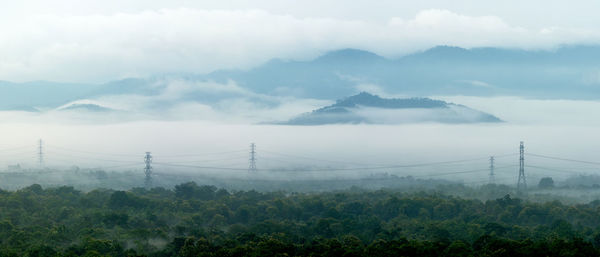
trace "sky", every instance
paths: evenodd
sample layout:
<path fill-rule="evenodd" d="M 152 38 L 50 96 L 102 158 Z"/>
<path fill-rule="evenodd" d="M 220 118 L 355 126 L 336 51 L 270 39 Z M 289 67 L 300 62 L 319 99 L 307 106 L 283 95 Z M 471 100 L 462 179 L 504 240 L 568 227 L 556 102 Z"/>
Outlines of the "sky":
<path fill-rule="evenodd" d="M 600 44 L 600 18 L 595 11 L 600 9 L 599 1 L 468 1 L 464 0 L 448 1 L 436 0 L 414 1 L 344 1 L 340 0 L 318 1 L 263 0 L 249 1 L 188 1 L 116 0 L 94 1 L 58 0 L 54 1 L 14 1 L 3 3 L 0 12 L 0 79 L 19 82 L 41 80 L 72 82 L 100 83 L 116 79 L 178 73 L 205 73 L 220 69 L 249 69 L 274 58 L 303 60 L 313 58 L 328 51 L 343 48 L 359 48 L 392 58 L 439 45 L 453 45 L 467 48 L 485 46 L 548 50 L 564 44 Z"/>

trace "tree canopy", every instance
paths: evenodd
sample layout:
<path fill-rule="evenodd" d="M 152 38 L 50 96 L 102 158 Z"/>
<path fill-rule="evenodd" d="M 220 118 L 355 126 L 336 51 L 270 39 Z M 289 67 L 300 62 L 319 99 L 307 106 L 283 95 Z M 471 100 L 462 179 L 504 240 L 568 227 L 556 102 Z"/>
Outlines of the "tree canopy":
<path fill-rule="evenodd" d="M 231 192 L 211 186 L 198 185 L 191 182 L 178 185 L 173 189 L 155 188 L 148 190 L 139 187 L 126 191 L 99 189 L 84 193 L 69 187 L 43 188 L 36 184 L 16 191 L 0 191 L 0 256 L 448 256 L 597 256 L 600 249 L 600 200 L 584 204 L 564 204 L 558 201 L 534 202 L 525 201 L 510 195 L 487 201 L 460 198 L 434 192 L 417 192 L 409 193 L 390 190 L 362 190 L 358 189 L 316 193 L 239 191 Z"/>

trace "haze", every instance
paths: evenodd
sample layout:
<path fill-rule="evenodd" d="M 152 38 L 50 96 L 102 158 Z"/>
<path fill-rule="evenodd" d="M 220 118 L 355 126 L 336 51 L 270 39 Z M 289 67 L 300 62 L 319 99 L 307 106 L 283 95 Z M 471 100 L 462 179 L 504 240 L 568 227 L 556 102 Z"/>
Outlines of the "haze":
<path fill-rule="evenodd" d="M 1 164 L 5 167 L 39 168 L 38 139 L 43 139 L 45 168 L 66 169 L 73 167 L 142 172 L 144 152 L 151 152 L 157 162 L 232 169 L 223 171 L 180 166 L 154 167 L 157 172 L 210 173 L 214 175 L 246 174 L 250 142 L 257 144 L 259 170 L 304 170 L 303 176 L 360 176 L 385 172 L 403 176 L 433 176 L 441 167 L 352 170 L 362 168 L 476 159 L 472 162 L 443 167 L 455 171 L 487 168 L 487 157 L 498 156 L 499 166 L 517 165 L 518 142 L 524 141 L 529 152 L 582 160 L 594 160 L 596 153 L 600 85 L 599 38 L 595 1 L 584 1 L 576 6 L 556 1 L 518 3 L 522 11 L 514 12 L 514 0 L 492 8 L 484 2 L 459 1 L 377 2 L 306 1 L 301 8 L 293 7 L 289 1 L 258 1 L 252 2 L 130 1 L 116 6 L 114 2 L 86 3 L 63 1 L 49 5 L 41 0 L 6 4 L 0 12 L 0 28 L 4 32 L 0 44 L 0 119 Z M 470 115 L 454 109 L 404 109 L 356 108 L 353 113 L 375 124 L 332 124 L 320 126 L 276 125 L 331 104 L 362 91 L 386 98 L 427 97 L 452 103 L 503 120 L 499 123 L 448 124 L 447 114 Z M 572 174 L 558 172 L 552 176 L 565 178 L 575 174 L 598 174 L 595 165 L 572 166 L 546 159 L 533 160 L 542 166 L 551 165 L 557 170 L 568 169 Z M 475 175 L 441 177 L 450 180 L 484 183 L 487 170 Z M 513 167 L 498 176 L 510 183 L 517 169 Z M 260 176 L 290 180 L 292 176 L 266 173 Z M 540 177 L 532 169 L 531 178 Z M 330 169 L 325 175 L 316 171 Z"/>

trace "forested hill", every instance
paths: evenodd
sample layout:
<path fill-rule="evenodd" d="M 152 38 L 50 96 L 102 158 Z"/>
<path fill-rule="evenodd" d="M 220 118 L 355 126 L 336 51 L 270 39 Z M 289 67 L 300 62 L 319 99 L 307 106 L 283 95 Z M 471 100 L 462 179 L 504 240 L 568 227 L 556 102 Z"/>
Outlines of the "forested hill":
<path fill-rule="evenodd" d="M 382 98 L 376 95 L 370 94 L 366 92 L 361 92 L 361 93 L 339 100 L 328 108 L 343 107 L 354 107 L 363 106 L 379 108 L 399 109 L 404 108 L 447 108 L 449 103 L 439 100 L 435 100 L 427 98 L 411 98 L 397 99 L 399 98 L 390 99 Z"/>
<path fill-rule="evenodd" d="M 309 194 L 245 191 L 231 192 L 211 186 L 199 186 L 193 183 L 179 184 L 173 190 L 158 188 L 147 190 L 138 188 L 128 191 L 96 190 L 85 193 L 66 187 L 44 189 L 37 184 L 14 192 L 0 191 L 0 256 L 598 256 L 600 248 L 600 201 L 587 204 L 566 205 L 556 201 L 541 203 L 528 203 L 508 195 L 484 202 L 428 193 L 402 193 L 388 190 L 370 191 L 357 190 Z"/>
<path fill-rule="evenodd" d="M 348 123 L 353 124 L 357 123 L 378 124 L 417 123 L 426 122 L 449 123 L 474 123 L 499 122 L 503 121 L 491 114 L 479 111 L 465 106 L 428 98 L 384 98 L 365 92 L 348 97 L 339 100 L 334 104 L 317 109 L 311 112 L 299 115 L 282 124 L 291 125 L 316 125 Z"/>

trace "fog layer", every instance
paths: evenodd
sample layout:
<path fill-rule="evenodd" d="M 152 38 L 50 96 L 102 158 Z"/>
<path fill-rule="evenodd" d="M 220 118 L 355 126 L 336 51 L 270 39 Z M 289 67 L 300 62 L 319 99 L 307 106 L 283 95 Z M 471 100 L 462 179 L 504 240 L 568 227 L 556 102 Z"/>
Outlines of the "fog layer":
<path fill-rule="evenodd" d="M 497 156 L 497 179 L 512 183 L 517 173 L 519 140 L 525 142 L 526 152 L 559 157 L 594 161 L 597 157 L 597 147 L 600 137 L 597 132 L 598 120 L 594 115 L 600 109 L 600 103 L 591 101 L 533 100 L 512 97 L 507 98 L 446 97 L 444 98 L 492 113 L 507 122 L 495 124 L 448 125 L 432 123 L 393 125 L 346 125 L 300 126 L 262 125 L 241 122 L 231 123 L 227 112 L 213 111 L 213 115 L 183 119 L 168 120 L 136 118 L 130 121 L 92 122 L 95 117 L 101 120 L 112 114 L 98 113 L 58 112 L 31 114 L 19 112 L 2 112 L 0 125 L 2 148 L 0 163 L 4 166 L 20 164 L 24 168 L 38 168 L 38 139 L 43 139 L 44 168 L 68 168 L 73 166 L 142 172 L 144 152 L 152 152 L 155 162 L 154 171 L 163 173 L 210 174 L 222 176 L 247 176 L 249 144 L 256 142 L 259 174 L 279 179 L 340 177 L 347 176 L 370 176 L 384 173 L 402 176 L 449 179 L 476 183 L 487 181 L 488 156 Z M 566 177 L 578 174 L 597 174 L 598 165 L 574 164 L 528 156 L 527 165 L 554 169 L 529 168 L 527 174 L 533 181 L 542 176 Z M 279 105 L 258 108 L 263 113 L 276 112 Z M 292 116 L 297 112 L 280 110 L 283 116 Z M 433 163 L 459 160 L 465 162 L 438 164 Z M 413 164 L 429 164 L 420 167 Z"/>

